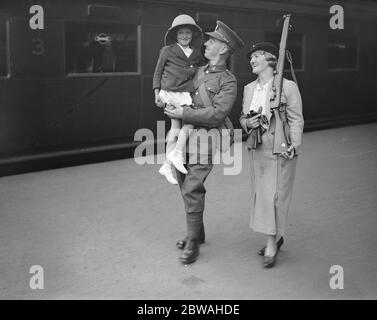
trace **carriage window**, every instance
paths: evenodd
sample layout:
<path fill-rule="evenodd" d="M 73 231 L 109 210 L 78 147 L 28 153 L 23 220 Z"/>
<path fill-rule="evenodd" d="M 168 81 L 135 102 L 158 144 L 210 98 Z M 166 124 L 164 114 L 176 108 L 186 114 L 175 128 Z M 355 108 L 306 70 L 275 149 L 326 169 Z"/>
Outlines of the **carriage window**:
<path fill-rule="evenodd" d="M 302 34 L 294 33 L 290 33 L 288 36 L 286 47 L 291 53 L 293 63 L 293 67 L 298 70 L 303 70 L 304 68 L 303 58 L 304 54 L 304 37 Z M 280 45 L 281 33 L 277 32 L 266 32 L 265 37 L 265 41 L 274 43 L 278 48 Z M 290 67 L 288 61 L 285 64 L 285 68 L 287 71 Z"/>
<path fill-rule="evenodd" d="M 196 23 L 202 28 L 203 32 L 210 32 L 214 30 L 216 26 L 216 21 L 220 19 L 220 15 L 215 13 L 211 13 L 199 12 L 196 15 Z M 208 40 L 208 36 L 204 34 L 204 37 L 207 37 Z"/>
<path fill-rule="evenodd" d="M 7 38 L 8 40 L 7 33 L 7 23 L 4 19 L 0 17 L 0 77 L 3 77 L 8 75 L 8 43 Z"/>
<path fill-rule="evenodd" d="M 80 22 L 66 22 L 66 72 L 70 74 L 116 73 L 133 72 L 138 72 L 138 27 L 135 25 L 119 24 Z"/>
<path fill-rule="evenodd" d="M 334 34 L 330 34 L 328 38 L 328 69 L 357 69 L 357 62 L 358 42 L 355 36 L 344 35 Z"/>

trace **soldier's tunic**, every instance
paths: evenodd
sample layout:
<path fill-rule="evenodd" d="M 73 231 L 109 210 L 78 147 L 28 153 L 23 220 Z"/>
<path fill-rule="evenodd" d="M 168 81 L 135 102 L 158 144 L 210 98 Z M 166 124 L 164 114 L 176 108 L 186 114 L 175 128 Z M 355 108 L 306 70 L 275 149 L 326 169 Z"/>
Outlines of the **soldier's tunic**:
<path fill-rule="evenodd" d="M 237 81 L 234 75 L 227 69 L 225 65 L 217 65 L 213 66 L 207 65 L 202 67 L 204 74 L 205 89 L 213 106 L 206 107 L 200 96 L 198 88 L 200 84 L 198 78 L 198 72 L 194 78 L 194 92 L 192 93 L 193 107 L 185 107 L 183 113 L 182 124 L 188 123 L 194 125 L 196 130 L 190 137 L 186 148 L 189 152 L 187 155 L 187 164 L 186 166 L 188 173 L 185 175 L 176 170 L 177 178 L 185 206 L 186 213 L 204 212 L 205 192 L 204 183 L 213 166 L 212 161 L 213 148 L 216 148 L 216 142 L 212 140 L 213 136 L 208 131 L 212 129 L 221 126 L 231 111 L 237 95 Z M 196 151 L 190 148 L 190 140 L 199 141 Z"/>
<path fill-rule="evenodd" d="M 285 235 L 287 217 L 292 196 L 297 160 L 297 155 L 290 159 L 285 159 L 276 154 L 273 154 L 274 133 L 274 123 L 275 119 L 269 111 L 270 93 L 271 83 L 268 88 L 268 93 L 266 98 L 267 116 L 270 121 L 270 124 L 267 130 L 262 136 L 262 144 L 255 149 L 251 149 L 253 136 L 249 135 L 246 144 L 249 150 L 251 169 L 251 206 L 250 227 L 255 231 L 270 235 Z M 302 136 L 304 123 L 302 111 L 302 103 L 300 93 L 296 84 L 292 81 L 284 79 L 283 84 L 281 101 L 287 103 L 286 111 L 292 145 L 295 149 L 298 155 L 301 151 Z M 243 110 L 240 120 L 242 128 L 248 133 L 251 134 L 251 129 L 247 128 L 245 116 L 249 111 L 257 81 L 255 81 L 245 86 L 243 100 Z"/>

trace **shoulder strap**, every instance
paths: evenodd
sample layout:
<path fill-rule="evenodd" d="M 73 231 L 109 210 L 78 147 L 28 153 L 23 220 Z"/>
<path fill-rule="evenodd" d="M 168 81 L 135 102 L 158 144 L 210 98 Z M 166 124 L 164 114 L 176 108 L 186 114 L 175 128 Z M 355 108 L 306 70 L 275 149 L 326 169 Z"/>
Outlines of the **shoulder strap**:
<path fill-rule="evenodd" d="M 200 84 L 198 88 L 200 96 L 203 102 L 205 107 L 212 107 L 212 104 L 205 88 L 204 81 L 202 81 L 204 77 L 204 74 L 203 69 L 200 68 L 198 71 L 198 80 Z M 234 132 L 233 125 L 229 117 L 227 116 L 222 126 L 219 127 L 219 128 L 228 130 L 230 135 L 230 143 L 232 144 L 234 141 Z M 223 134 L 222 131 L 219 133 Z"/>
<path fill-rule="evenodd" d="M 295 74 L 292 61 L 292 57 L 290 51 L 288 50 L 286 50 L 286 57 L 288 61 L 290 64 L 290 69 L 292 77 L 297 86 L 298 86 L 298 82 L 296 77 Z"/>
<path fill-rule="evenodd" d="M 206 80 L 204 76 L 205 75 L 204 72 L 204 68 L 202 68 L 200 67 L 197 72 L 198 74 L 198 87 L 200 87 L 205 81 Z"/>
<path fill-rule="evenodd" d="M 198 78 L 199 86 L 198 88 L 200 96 L 206 108 L 212 106 L 210 99 L 205 89 L 204 80 L 203 82 L 204 77 L 204 73 L 203 68 L 199 68 L 198 73 Z"/>
<path fill-rule="evenodd" d="M 204 75 L 203 67 L 199 67 L 197 72 L 198 76 L 198 80 L 201 81 L 203 79 Z"/>

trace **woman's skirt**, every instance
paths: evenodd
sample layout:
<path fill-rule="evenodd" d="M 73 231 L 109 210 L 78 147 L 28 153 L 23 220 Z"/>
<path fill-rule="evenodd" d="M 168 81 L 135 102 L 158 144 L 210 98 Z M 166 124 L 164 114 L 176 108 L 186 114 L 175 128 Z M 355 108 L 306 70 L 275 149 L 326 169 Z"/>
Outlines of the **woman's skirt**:
<path fill-rule="evenodd" d="M 255 231 L 270 235 L 284 235 L 286 229 L 287 217 L 291 201 L 297 161 L 297 155 L 290 159 L 286 159 L 272 153 L 273 147 L 274 133 L 269 130 L 262 135 L 262 143 L 255 149 L 250 149 L 249 152 L 251 168 L 251 185 L 252 189 L 251 198 L 251 206 L 250 227 Z"/>

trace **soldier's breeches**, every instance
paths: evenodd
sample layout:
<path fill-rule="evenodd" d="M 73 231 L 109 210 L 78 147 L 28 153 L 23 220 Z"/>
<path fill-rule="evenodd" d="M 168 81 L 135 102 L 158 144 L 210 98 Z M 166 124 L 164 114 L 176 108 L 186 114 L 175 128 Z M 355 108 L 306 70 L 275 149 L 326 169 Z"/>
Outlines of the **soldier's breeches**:
<path fill-rule="evenodd" d="M 204 212 L 205 202 L 205 196 L 206 190 L 204 186 L 204 183 L 208 175 L 213 168 L 213 164 L 189 164 L 186 166 L 188 173 L 185 175 L 176 170 L 177 178 L 184 203 L 186 214 Z"/>

